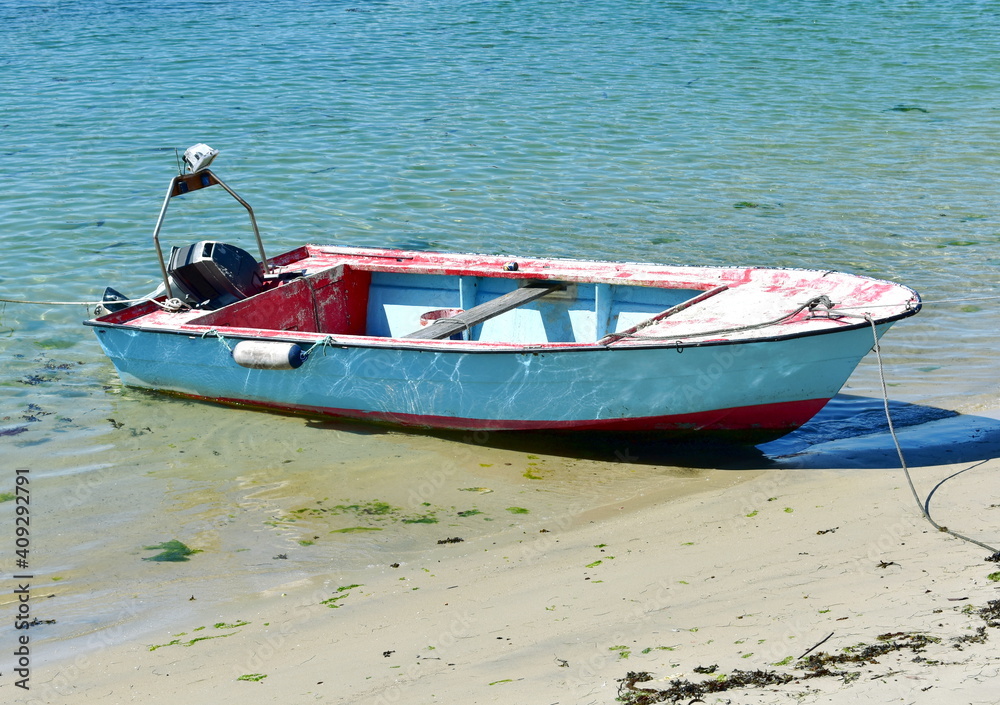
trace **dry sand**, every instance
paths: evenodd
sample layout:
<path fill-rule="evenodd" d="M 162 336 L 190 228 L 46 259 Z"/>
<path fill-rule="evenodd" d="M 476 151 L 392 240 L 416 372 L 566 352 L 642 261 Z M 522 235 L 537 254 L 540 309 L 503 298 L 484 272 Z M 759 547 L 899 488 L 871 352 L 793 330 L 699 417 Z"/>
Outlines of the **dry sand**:
<path fill-rule="evenodd" d="M 922 634 L 935 639 L 921 652 L 906 649 L 866 662 L 830 666 L 845 674 L 703 696 L 705 702 L 908 703 L 996 703 L 1000 631 L 975 612 L 1000 596 L 1000 584 L 987 577 L 1000 569 L 986 550 L 934 530 L 920 514 L 884 436 L 845 462 L 815 463 L 837 458 L 835 447 L 754 476 L 748 481 L 665 501 L 651 496 L 559 517 L 528 518 L 515 534 L 434 546 L 413 563 L 373 566 L 348 574 L 336 571 L 222 604 L 179 603 L 177 623 L 146 639 L 106 648 L 35 669 L 29 698 L 7 686 L 1 697 L 36 702 L 141 703 L 486 703 L 565 704 L 614 703 L 627 672 L 647 672 L 654 678 L 640 687 L 662 689 L 678 678 L 698 683 L 740 670 L 760 669 L 802 676 L 795 659 L 826 638 L 812 653 L 844 654 L 844 648 L 878 643 L 880 634 Z M 952 457 L 961 462 L 915 466 L 912 477 L 924 494 L 935 488 L 931 510 L 936 521 L 992 545 L 1000 543 L 1000 465 L 995 447 L 972 438 L 951 457 L 939 442 L 929 451 L 923 430 L 901 435 L 915 457 L 923 461 Z"/>

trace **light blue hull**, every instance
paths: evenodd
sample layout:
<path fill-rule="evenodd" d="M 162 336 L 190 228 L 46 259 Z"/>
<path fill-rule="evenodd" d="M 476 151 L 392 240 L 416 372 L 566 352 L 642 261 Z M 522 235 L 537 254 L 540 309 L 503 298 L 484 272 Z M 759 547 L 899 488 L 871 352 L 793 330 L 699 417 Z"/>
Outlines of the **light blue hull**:
<path fill-rule="evenodd" d="M 328 345 L 315 347 L 300 368 L 287 370 L 247 369 L 234 362 L 231 350 L 240 339 L 196 336 L 115 326 L 97 328 L 98 338 L 125 384 L 219 401 L 432 428 L 490 430 L 735 431 L 763 437 L 780 435 L 801 425 L 836 394 L 874 343 L 871 327 L 865 325 L 828 332 L 773 340 L 675 347 L 599 348 L 527 351 L 447 351 L 387 345 Z M 878 326 L 879 335 L 889 328 L 889 323 Z"/>

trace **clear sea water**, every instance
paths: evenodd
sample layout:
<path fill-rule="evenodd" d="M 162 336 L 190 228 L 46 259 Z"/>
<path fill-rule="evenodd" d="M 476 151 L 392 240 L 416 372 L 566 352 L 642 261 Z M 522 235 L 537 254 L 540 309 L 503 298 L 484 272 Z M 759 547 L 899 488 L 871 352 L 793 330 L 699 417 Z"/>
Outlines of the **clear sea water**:
<path fill-rule="evenodd" d="M 914 425 L 943 411 L 973 416 L 996 409 L 1000 222 L 1000 55 L 995 51 L 1000 8 L 989 2 L 677 2 L 589 0 L 263 0 L 191 2 L 0 0 L 0 298 L 93 302 L 109 284 L 133 296 L 148 292 L 159 276 L 150 234 L 179 150 L 203 141 L 222 151 L 213 168 L 254 206 L 270 255 L 309 242 L 698 264 L 736 264 L 837 269 L 897 280 L 919 290 L 928 303 L 921 315 L 898 324 L 882 341 L 890 396 L 917 408 Z M 34 515 L 31 571 L 49 599 L 36 601 L 47 658 L 132 638 L 194 605 L 187 596 L 219 600 L 417 555 L 425 543 L 460 530 L 468 537 L 521 529 L 504 519 L 506 506 L 524 506 L 537 521 L 702 477 L 686 463 L 651 462 L 627 448 L 608 461 L 549 455 L 196 404 L 123 388 L 86 327 L 87 307 L 0 304 L 0 492 L 13 490 L 14 467 L 31 468 Z M 336 526 L 288 523 L 290 512 L 319 500 L 388 501 L 406 511 L 481 510 L 493 523 L 466 518 L 329 539 Z M 204 238 L 245 243 L 249 232 L 239 208 L 210 198 L 193 203 L 163 237 L 176 245 Z M 869 357 L 831 411 L 796 441 L 852 435 L 852 418 L 878 408 L 878 367 Z M 143 562 L 144 548 L 174 538 L 206 552 L 184 564 Z M 12 536 L 13 502 L 0 504 L 0 536 Z M 958 424 L 939 443 L 966 442 Z M 3 545 L 4 573 L 15 571 L 9 545 Z"/>

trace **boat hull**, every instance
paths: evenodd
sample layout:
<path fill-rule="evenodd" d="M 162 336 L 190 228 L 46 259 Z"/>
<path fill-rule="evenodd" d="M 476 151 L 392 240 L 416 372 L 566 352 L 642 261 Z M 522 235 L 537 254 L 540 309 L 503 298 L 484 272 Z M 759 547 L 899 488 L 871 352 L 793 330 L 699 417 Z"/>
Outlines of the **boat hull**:
<path fill-rule="evenodd" d="M 468 351 L 385 345 L 317 344 L 301 367 L 287 370 L 247 369 L 234 362 L 231 350 L 241 339 L 108 325 L 96 328 L 99 340 L 125 384 L 224 403 L 386 423 L 414 428 L 486 431 L 619 432 L 676 435 L 715 433 L 756 443 L 788 433 L 809 420 L 840 389 L 873 344 L 872 327 L 865 325 L 781 339 L 630 348 L 589 347 L 566 349 Z M 876 326 L 880 336 L 890 323 Z"/>

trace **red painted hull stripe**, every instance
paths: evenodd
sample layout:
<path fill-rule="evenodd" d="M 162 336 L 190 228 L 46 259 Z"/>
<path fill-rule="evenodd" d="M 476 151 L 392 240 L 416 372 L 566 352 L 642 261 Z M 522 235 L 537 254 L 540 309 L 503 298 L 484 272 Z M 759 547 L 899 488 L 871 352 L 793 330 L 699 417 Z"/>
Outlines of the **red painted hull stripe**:
<path fill-rule="evenodd" d="M 549 420 L 516 420 L 472 419 L 379 412 L 367 412 L 348 409 L 320 408 L 233 399 L 199 397 L 195 395 L 183 395 L 227 404 L 371 421 L 409 427 L 460 430 L 505 431 L 532 431 L 536 430 L 625 432 L 692 431 L 793 430 L 806 422 L 825 406 L 829 399 L 816 399 L 739 407 L 675 415 L 618 419 L 557 421 Z"/>

